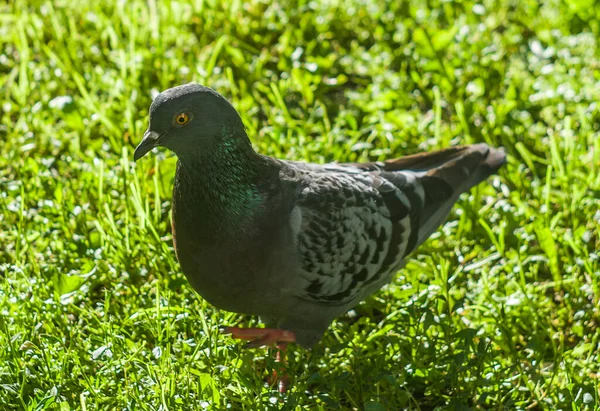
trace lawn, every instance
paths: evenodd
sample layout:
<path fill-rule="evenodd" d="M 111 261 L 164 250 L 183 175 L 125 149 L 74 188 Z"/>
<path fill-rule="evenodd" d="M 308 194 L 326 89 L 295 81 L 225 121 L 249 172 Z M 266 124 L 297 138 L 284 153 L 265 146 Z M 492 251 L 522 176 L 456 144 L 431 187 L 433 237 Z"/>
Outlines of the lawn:
<path fill-rule="evenodd" d="M 0 4 L 0 410 L 171 410 L 232 409 L 341 410 L 598 409 L 600 404 L 600 4 L 592 0 L 511 1 L 415 1 L 335 0 L 282 2 L 118 0 L 97 2 L 17 0 Z M 135 164 L 131 156 L 147 125 L 148 104 L 160 90 L 191 81 L 211 86 L 228 98 L 239 110 L 256 150 L 276 157 L 317 162 L 378 160 L 455 145 L 482 142 L 506 148 L 508 162 L 500 173 L 462 197 L 445 225 L 413 254 L 413 259 L 391 284 L 335 322 L 318 345 L 309 351 L 294 346 L 290 352 L 291 390 L 281 395 L 265 382 L 276 366 L 268 349 L 250 350 L 217 330 L 223 325 L 257 325 L 257 319 L 214 309 L 190 288 L 175 259 L 170 231 L 170 197 L 176 158 L 163 150 Z"/>

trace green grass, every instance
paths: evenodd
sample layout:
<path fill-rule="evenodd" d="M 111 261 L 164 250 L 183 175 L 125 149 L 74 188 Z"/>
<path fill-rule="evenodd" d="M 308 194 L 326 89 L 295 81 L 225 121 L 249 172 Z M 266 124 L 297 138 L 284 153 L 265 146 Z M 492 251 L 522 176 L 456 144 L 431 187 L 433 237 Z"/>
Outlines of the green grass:
<path fill-rule="evenodd" d="M 510 1 L 389 1 L 387 7 L 374 0 L 265 2 L 219 1 L 15 1 L 0 6 L 0 409 L 55 410 L 299 409 L 334 410 L 594 409 L 600 406 L 600 5 L 592 0 Z M 283 158 L 318 162 L 376 160 L 459 144 L 482 142 L 505 147 L 510 159 L 500 174 L 463 197 L 445 225 L 424 245 L 392 284 L 335 322 L 315 350 L 292 349 L 289 366 L 296 377 L 291 391 L 281 396 L 264 382 L 275 366 L 265 349 L 246 351 L 240 343 L 218 333 L 219 325 L 256 325 L 256 319 L 214 309 L 191 290 L 175 260 L 170 232 L 170 196 L 175 158 L 165 151 L 133 165 L 131 152 L 143 134 L 153 93 L 191 80 L 211 86 L 231 100 L 240 113 L 258 151 Z"/>

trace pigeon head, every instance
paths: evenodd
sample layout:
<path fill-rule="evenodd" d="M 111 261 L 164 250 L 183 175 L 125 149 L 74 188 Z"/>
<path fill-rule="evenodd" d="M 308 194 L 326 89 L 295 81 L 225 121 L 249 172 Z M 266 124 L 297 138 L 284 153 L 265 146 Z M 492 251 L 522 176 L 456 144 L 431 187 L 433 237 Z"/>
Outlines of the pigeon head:
<path fill-rule="evenodd" d="M 198 84 L 191 83 L 185 85 L 174 87 L 160 93 L 151 104 L 149 116 L 149 126 L 141 142 L 137 147 L 134 153 L 134 161 L 138 160 L 155 147 L 160 146 L 168 148 L 180 157 L 187 155 L 206 155 L 226 136 L 245 135 L 243 124 L 237 112 L 227 100 L 215 91 L 209 88 Z"/>

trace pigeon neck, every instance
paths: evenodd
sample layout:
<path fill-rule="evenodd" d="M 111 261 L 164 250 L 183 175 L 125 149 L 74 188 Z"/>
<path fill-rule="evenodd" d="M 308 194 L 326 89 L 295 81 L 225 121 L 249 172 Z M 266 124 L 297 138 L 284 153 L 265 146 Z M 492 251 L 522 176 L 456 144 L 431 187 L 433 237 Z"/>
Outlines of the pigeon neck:
<path fill-rule="evenodd" d="M 208 237 L 213 233 L 229 233 L 233 235 L 245 231 L 255 215 L 262 202 L 262 197 L 256 185 L 260 176 L 263 165 L 261 158 L 253 149 L 245 132 L 243 136 L 226 136 L 210 150 L 206 150 L 207 155 L 180 155 L 177 170 L 177 175 L 174 188 L 175 213 L 182 218 L 189 216 L 193 221 L 186 222 L 187 226 L 197 224 Z"/>

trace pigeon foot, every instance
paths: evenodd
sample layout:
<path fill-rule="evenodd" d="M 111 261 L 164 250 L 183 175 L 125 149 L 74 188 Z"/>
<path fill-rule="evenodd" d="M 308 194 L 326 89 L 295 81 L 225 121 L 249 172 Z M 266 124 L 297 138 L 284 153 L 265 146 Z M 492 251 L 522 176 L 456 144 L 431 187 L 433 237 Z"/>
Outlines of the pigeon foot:
<path fill-rule="evenodd" d="M 222 327 L 222 333 L 231 335 L 234 338 L 248 340 L 247 348 L 253 348 L 280 343 L 296 342 L 296 336 L 294 332 L 280 329 L 262 328 L 249 328 L 227 327 Z"/>
<path fill-rule="evenodd" d="M 286 361 L 285 356 L 288 342 L 296 342 L 295 333 L 287 330 L 264 328 L 251 328 L 223 327 L 221 330 L 222 333 L 231 335 L 234 338 L 241 339 L 249 341 L 246 346 L 248 348 L 254 348 L 269 345 L 277 345 L 277 351 L 275 361 L 277 363 L 282 363 L 285 367 Z M 290 377 L 284 371 L 284 375 L 280 377 L 275 370 L 269 382 L 273 384 L 277 383 L 279 393 L 285 393 L 290 385 Z"/>

